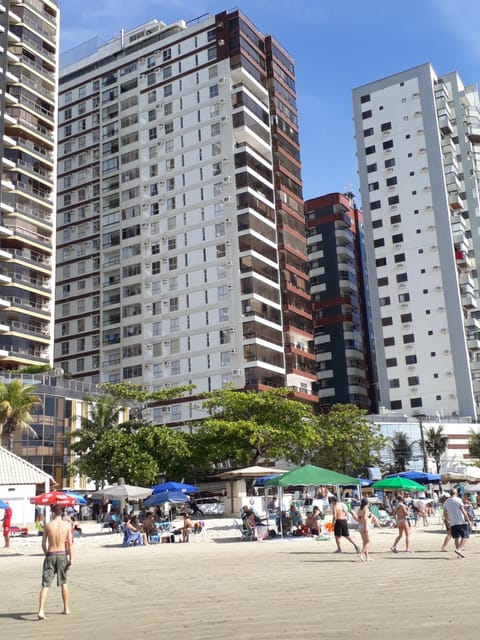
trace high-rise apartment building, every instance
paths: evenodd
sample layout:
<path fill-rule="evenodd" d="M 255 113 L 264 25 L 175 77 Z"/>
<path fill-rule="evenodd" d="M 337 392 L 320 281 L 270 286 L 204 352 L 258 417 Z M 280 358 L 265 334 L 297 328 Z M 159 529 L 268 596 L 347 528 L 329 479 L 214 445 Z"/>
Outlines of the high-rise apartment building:
<path fill-rule="evenodd" d="M 354 89 L 353 94 L 356 140 L 365 228 L 380 403 L 388 409 L 400 410 L 408 414 L 476 416 L 480 398 L 480 328 L 477 268 L 480 256 L 479 211 L 480 110 L 476 86 L 465 87 L 456 72 L 439 77 L 428 63 Z"/>
<path fill-rule="evenodd" d="M 55 362 L 72 376 L 94 382 L 126 380 L 157 390 L 191 382 L 199 392 L 225 387 L 260 389 L 285 385 L 294 388 L 298 396 L 313 402 L 314 358 L 311 347 L 312 334 L 293 60 L 272 37 L 263 35 L 238 10 L 169 25 L 155 20 L 121 35 L 61 70 L 60 87 L 57 257 L 57 297 Z M 192 403 L 156 409 L 153 418 L 158 422 L 178 423 L 201 415 Z"/>
<path fill-rule="evenodd" d="M 0 161 L 1 167 L 0 218 L 0 370 L 15 369 L 26 365 L 49 364 L 53 357 L 51 346 L 53 339 L 52 271 L 56 120 L 58 16 L 57 2 L 53 0 L 0 0 Z"/>
<path fill-rule="evenodd" d="M 315 389 L 321 410 L 337 403 L 350 403 L 368 411 L 376 411 L 376 398 L 372 362 L 367 304 L 366 275 L 362 212 L 357 208 L 352 194 L 333 193 L 305 201 L 305 207 L 310 265 L 310 280 L 312 300 L 317 379 Z"/>

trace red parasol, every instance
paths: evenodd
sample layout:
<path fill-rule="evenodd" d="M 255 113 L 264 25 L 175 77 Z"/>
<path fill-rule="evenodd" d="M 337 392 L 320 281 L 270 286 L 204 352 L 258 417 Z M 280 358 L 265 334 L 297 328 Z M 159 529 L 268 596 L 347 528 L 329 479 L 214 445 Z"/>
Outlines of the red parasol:
<path fill-rule="evenodd" d="M 75 505 L 78 501 L 73 497 L 68 495 L 62 492 L 54 490 L 43 494 L 38 495 L 30 500 L 30 503 L 38 505 L 46 506 L 51 505 L 59 505 L 64 507 L 69 506 Z"/>

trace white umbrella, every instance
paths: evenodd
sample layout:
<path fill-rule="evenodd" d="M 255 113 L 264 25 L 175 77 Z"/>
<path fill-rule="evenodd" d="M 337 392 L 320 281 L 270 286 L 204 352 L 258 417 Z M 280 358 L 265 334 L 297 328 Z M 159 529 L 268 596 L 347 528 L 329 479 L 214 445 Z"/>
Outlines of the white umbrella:
<path fill-rule="evenodd" d="M 106 498 L 110 500 L 119 500 L 123 499 L 130 500 L 140 500 L 152 495 L 152 489 L 143 487 L 124 484 L 116 484 L 97 491 L 92 494 L 92 498 Z"/>

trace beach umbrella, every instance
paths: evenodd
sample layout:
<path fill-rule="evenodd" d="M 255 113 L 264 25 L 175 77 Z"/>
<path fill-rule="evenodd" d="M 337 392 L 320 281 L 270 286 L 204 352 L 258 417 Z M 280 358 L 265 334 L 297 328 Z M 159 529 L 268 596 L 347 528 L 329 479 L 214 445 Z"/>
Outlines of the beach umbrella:
<path fill-rule="evenodd" d="M 30 499 L 30 503 L 33 504 L 43 506 L 49 506 L 58 505 L 64 507 L 69 506 L 73 506 L 76 502 L 75 498 L 67 495 L 66 493 L 54 490 L 46 493 L 40 494 Z"/>
<path fill-rule="evenodd" d="M 111 500 L 128 500 L 130 501 L 141 500 L 152 494 L 152 489 L 143 487 L 125 484 L 115 484 L 97 491 L 92 494 L 92 498 L 105 498 Z"/>
<path fill-rule="evenodd" d="M 80 494 L 74 492 L 68 491 L 64 491 L 65 495 L 72 497 L 76 500 L 76 504 L 81 505 L 87 505 L 87 501 L 85 497 Z"/>
<path fill-rule="evenodd" d="M 186 494 L 179 491 L 167 491 L 169 490 L 153 494 L 142 503 L 148 508 L 169 502 L 176 503 L 185 503 L 190 500 Z"/>
<path fill-rule="evenodd" d="M 10 508 L 9 504 L 1 500 L 0 501 L 0 509 L 6 510 Z"/>
<path fill-rule="evenodd" d="M 380 489 L 386 491 L 393 491 L 397 490 L 408 491 L 424 491 L 424 486 L 415 481 L 408 478 L 396 476 L 394 477 L 388 477 L 376 482 L 370 486 L 374 489 Z"/>
<path fill-rule="evenodd" d="M 176 491 L 190 494 L 199 492 L 199 488 L 193 485 L 171 481 L 169 481 L 164 483 L 156 485 L 152 487 L 153 493 L 160 493 L 166 491 Z"/>
<path fill-rule="evenodd" d="M 407 471 L 396 474 L 393 474 L 386 476 L 387 478 L 396 477 L 401 477 L 410 479 L 421 484 L 437 483 L 441 482 L 441 475 L 433 474 L 421 471 Z"/>

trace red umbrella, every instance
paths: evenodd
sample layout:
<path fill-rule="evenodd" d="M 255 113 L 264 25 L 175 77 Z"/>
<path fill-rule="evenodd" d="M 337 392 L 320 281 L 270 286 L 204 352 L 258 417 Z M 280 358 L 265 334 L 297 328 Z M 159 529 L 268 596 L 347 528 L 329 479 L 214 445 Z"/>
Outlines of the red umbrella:
<path fill-rule="evenodd" d="M 46 506 L 50 505 L 71 506 L 77 503 L 76 499 L 62 492 L 54 490 L 43 494 L 38 495 L 30 500 L 30 503 L 38 505 Z"/>

